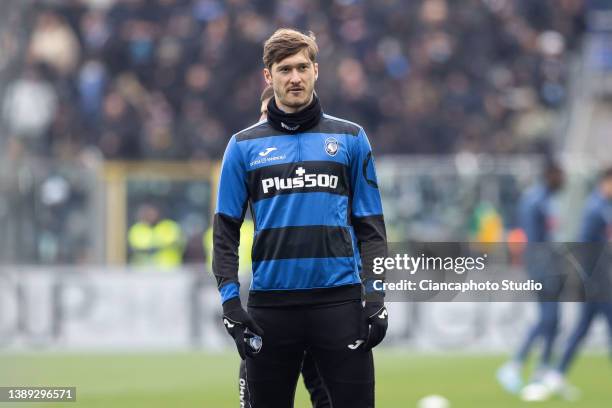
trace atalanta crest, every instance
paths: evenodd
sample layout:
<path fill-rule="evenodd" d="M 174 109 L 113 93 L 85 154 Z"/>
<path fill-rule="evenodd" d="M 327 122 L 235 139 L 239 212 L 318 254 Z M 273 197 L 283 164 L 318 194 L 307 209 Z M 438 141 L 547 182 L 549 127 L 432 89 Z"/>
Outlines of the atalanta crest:
<path fill-rule="evenodd" d="M 325 150 L 328 155 L 332 157 L 336 155 L 339 149 L 339 145 L 336 139 L 332 137 L 325 139 Z"/>

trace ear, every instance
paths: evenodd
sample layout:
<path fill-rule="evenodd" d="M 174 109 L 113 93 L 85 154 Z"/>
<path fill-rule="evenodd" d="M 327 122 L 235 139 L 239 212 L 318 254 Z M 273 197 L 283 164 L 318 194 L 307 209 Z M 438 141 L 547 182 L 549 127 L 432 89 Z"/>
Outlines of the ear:
<path fill-rule="evenodd" d="M 315 78 L 315 82 L 318 78 L 318 63 L 315 62 L 314 65 L 314 70 Z"/>
<path fill-rule="evenodd" d="M 271 86 L 272 84 L 272 76 L 270 71 L 268 68 L 264 68 L 263 71 L 264 78 L 267 84 L 267 85 Z"/>

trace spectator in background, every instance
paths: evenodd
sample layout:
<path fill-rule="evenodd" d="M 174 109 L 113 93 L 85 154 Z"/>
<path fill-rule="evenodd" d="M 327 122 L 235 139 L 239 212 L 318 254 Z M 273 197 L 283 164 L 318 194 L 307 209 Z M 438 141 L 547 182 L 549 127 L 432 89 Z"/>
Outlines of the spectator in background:
<path fill-rule="evenodd" d="M 102 105 L 108 81 L 106 69 L 104 65 L 101 61 L 94 59 L 88 59 L 80 68 L 76 80 L 76 84 L 79 101 L 79 108 L 90 128 L 94 129 L 99 126 L 100 114 L 102 110 Z"/>
<path fill-rule="evenodd" d="M 97 143 L 100 149 L 106 158 L 112 159 L 119 158 L 136 158 L 140 156 L 140 146 L 139 133 L 141 125 L 136 111 L 119 92 L 111 91 L 105 98 L 103 103 L 102 120 L 102 124 L 98 130 L 99 132 Z"/>
<path fill-rule="evenodd" d="M 30 43 L 29 56 L 32 62 L 45 64 L 52 68 L 54 73 L 60 77 L 66 78 L 73 73 L 79 61 L 80 49 L 77 38 L 70 27 L 61 16 L 52 11 L 43 11 L 38 16 L 35 25 Z"/>
<path fill-rule="evenodd" d="M 171 219 L 161 217 L 161 213 L 158 207 L 150 203 L 145 203 L 138 208 L 137 213 L 137 222 L 131 226 L 128 232 L 129 258 L 130 265 L 145 266 L 161 268 L 170 268 L 180 266 L 182 262 L 184 243 L 183 233 L 179 224 Z"/>
<path fill-rule="evenodd" d="M 33 66 L 28 66 L 20 77 L 9 86 L 5 95 L 3 103 L 3 118 L 11 134 L 25 141 L 25 144 L 29 146 L 32 152 L 45 155 L 43 138 L 55 116 L 58 105 L 58 97 L 52 83 L 42 77 L 38 68 Z"/>

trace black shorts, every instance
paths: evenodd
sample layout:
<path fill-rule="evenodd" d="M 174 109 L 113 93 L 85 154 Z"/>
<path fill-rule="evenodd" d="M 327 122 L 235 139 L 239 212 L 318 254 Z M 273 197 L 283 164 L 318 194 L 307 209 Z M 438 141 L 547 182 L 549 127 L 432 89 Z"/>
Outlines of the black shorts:
<path fill-rule="evenodd" d="M 358 341 L 363 338 L 364 322 L 362 315 L 362 306 L 360 300 L 328 305 L 285 308 L 262 308 L 250 307 L 248 312 L 264 331 L 262 350 L 253 358 L 246 358 L 246 374 L 251 408 L 293 408 L 294 395 L 305 351 L 312 357 L 334 408 L 374 408 L 374 369 L 372 351 L 364 352 Z"/>

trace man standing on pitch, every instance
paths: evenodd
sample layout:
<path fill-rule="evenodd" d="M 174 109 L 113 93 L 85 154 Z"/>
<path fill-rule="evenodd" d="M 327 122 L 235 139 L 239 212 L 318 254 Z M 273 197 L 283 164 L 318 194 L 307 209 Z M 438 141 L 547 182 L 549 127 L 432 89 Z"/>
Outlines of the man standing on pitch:
<path fill-rule="evenodd" d="M 524 256 L 525 265 L 529 278 L 543 285 L 543 290 L 538 293 L 539 297 L 538 305 L 539 317 L 537 321 L 531 328 L 513 359 L 502 366 L 497 372 L 497 379 L 504 389 L 511 393 L 519 393 L 523 387 L 522 371 L 527 361 L 529 354 L 539 339 L 543 339 L 543 350 L 539 364 L 533 377 L 537 382 L 550 367 L 554 342 L 558 333 L 559 311 L 559 302 L 557 301 L 561 288 L 560 268 L 552 247 L 553 237 L 553 229 L 557 223 L 557 218 L 552 203 L 553 196 L 559 192 L 564 182 L 564 173 L 560 166 L 550 159 L 546 162 L 542 176 L 542 180 L 523 193 L 519 205 L 519 221 L 527 237 L 527 243 Z"/>
<path fill-rule="evenodd" d="M 301 368 L 304 384 L 309 393 L 313 408 L 331 408 L 328 394 L 323 384 L 317 368 L 311 355 L 307 353 L 305 353 Z M 249 401 L 246 376 L 246 364 L 245 360 L 241 360 L 239 374 L 239 393 L 241 408 L 246 406 L 247 401 Z M 260 98 L 261 102 L 260 111 L 260 121 L 267 121 L 267 113 L 269 100 L 274 96 L 274 92 L 271 86 L 267 86 L 262 93 Z"/>
<path fill-rule="evenodd" d="M 612 292 L 610 246 L 612 239 L 612 166 L 602 172 L 598 184 L 588 199 L 584 211 L 578 241 L 582 244 L 578 252 L 584 272 L 584 276 L 587 292 L 587 300 L 582 304 L 578 322 L 568 339 L 557 367 L 546 374 L 541 383 L 546 387 L 539 399 L 545 400 L 557 394 L 569 399 L 577 398 L 579 391 L 567 382 L 566 375 L 593 323 L 598 315 L 604 316 L 608 325 L 609 343 L 612 356 L 612 304 L 609 300 Z"/>
<path fill-rule="evenodd" d="M 371 349 L 383 340 L 387 327 L 387 312 L 384 306 L 384 293 L 372 290 L 372 281 L 382 278 L 372 272 L 373 258 L 386 256 L 386 235 L 371 149 L 365 132 L 359 125 L 324 114 L 313 88 L 318 75 L 317 46 L 313 34 L 306 35 L 292 29 L 279 29 L 264 44 L 264 77 L 275 93 L 268 105 L 268 119 L 235 134 L 229 142 L 223 159 L 214 224 L 214 252 L 213 267 L 223 302 L 224 324 L 234 339 L 241 357 L 245 360 L 251 407 L 292 407 L 295 389 L 305 351 L 312 356 L 335 408 L 368 408 L 374 406 L 374 369 Z M 247 311 L 243 309 L 238 294 L 237 277 L 239 230 L 248 204 L 255 223 L 255 237 L 252 250 L 253 272 Z"/>

